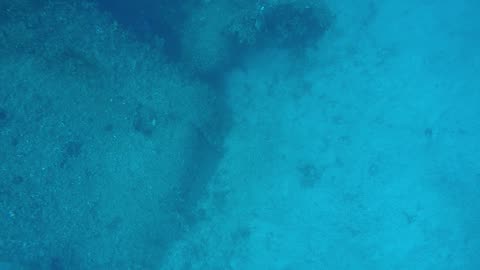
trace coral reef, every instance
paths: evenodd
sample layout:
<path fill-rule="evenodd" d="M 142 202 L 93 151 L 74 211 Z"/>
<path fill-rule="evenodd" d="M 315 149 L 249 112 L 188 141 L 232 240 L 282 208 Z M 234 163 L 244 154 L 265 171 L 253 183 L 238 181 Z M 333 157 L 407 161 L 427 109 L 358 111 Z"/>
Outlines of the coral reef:
<path fill-rule="evenodd" d="M 249 50 L 256 50 L 273 47 L 280 48 L 306 48 L 314 45 L 329 27 L 333 20 L 333 16 L 322 2 L 305 0 L 297 1 L 290 0 L 276 1 L 260 1 L 256 2 L 236 0 L 234 1 L 224 0 L 202 2 L 192 13 L 185 25 L 184 34 L 182 40 L 182 48 L 186 61 L 192 63 L 199 71 L 215 71 L 227 69 L 230 64 L 235 63 L 243 53 Z"/>

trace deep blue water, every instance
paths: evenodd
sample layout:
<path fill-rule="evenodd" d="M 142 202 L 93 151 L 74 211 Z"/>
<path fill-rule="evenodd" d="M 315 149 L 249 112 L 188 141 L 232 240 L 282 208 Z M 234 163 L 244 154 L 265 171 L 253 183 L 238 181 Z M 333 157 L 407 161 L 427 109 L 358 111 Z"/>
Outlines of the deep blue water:
<path fill-rule="evenodd" d="M 165 0 L 157 1 L 146 0 L 134 1 L 125 1 L 99 0 L 98 3 L 100 9 L 112 15 L 122 26 L 131 31 L 140 39 L 149 42 L 154 35 L 162 37 L 165 41 L 164 45 L 167 56 L 173 59 L 177 59 L 180 55 L 179 47 L 180 31 L 179 25 L 182 24 L 187 11 L 183 7 L 182 1 L 169 1 Z"/>

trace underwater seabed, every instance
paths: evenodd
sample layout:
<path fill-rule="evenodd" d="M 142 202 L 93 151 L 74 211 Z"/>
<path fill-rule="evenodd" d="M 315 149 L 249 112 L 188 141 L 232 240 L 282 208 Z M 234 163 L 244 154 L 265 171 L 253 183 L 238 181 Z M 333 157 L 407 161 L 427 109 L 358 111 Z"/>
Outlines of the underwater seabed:
<path fill-rule="evenodd" d="M 433 4 L 428 1 L 353 1 L 273 0 L 151 1 L 66 1 L 0 0 L 0 211 L 0 270 L 123 269 L 195 270 L 214 269 L 480 269 L 480 195 L 479 89 L 480 56 L 475 52 L 480 29 L 475 12 L 480 6 L 476 1 L 447 1 Z"/>

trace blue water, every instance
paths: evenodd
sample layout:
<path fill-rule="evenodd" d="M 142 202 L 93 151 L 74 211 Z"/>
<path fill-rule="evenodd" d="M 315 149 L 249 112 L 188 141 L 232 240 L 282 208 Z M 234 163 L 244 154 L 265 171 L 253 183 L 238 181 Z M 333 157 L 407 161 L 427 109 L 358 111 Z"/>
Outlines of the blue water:
<path fill-rule="evenodd" d="M 125 269 L 270 269 L 274 270 L 303 269 L 480 269 L 480 54 L 480 25 L 477 1 L 362 1 L 304 0 L 120 1 L 13 0 L 0 2 L 0 233 L 0 270 Z"/>

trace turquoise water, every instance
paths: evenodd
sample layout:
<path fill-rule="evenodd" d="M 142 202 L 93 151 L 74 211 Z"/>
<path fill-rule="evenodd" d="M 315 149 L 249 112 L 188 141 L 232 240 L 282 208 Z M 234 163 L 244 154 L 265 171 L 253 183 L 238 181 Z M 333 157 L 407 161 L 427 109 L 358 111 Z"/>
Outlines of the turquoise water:
<path fill-rule="evenodd" d="M 372 1 L 294 0 L 128 1 L 0 0 L 0 270 L 127 269 L 231 269 L 394 269 L 480 269 L 480 54 L 480 26 L 477 1 Z"/>

